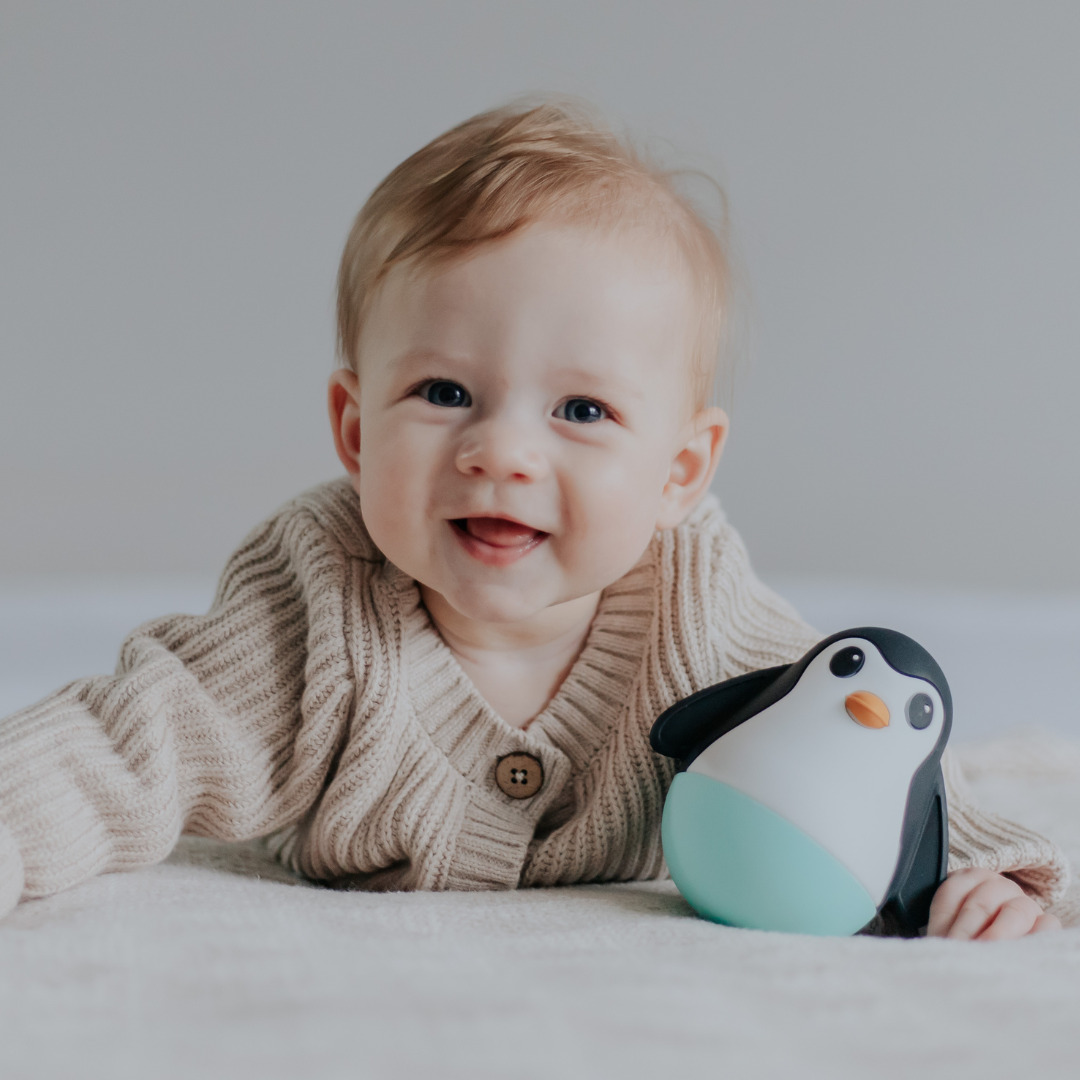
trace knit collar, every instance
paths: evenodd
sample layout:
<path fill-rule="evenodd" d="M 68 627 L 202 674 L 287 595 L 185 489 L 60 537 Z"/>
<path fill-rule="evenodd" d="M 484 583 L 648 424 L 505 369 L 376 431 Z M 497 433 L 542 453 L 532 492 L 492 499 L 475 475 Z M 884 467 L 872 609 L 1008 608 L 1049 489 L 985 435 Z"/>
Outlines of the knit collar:
<path fill-rule="evenodd" d="M 396 593 L 403 634 L 402 647 L 411 691 L 421 723 L 451 761 L 468 776 L 476 757 L 487 758 L 492 746 L 512 741 L 523 749 L 553 748 L 565 755 L 574 773 L 584 768 L 606 740 L 629 705 L 631 688 L 639 674 L 646 638 L 654 616 L 658 543 L 655 538 L 634 568 L 603 591 L 583 649 L 552 699 L 524 730 L 510 725 L 486 702 L 439 633 L 422 602 L 416 581 L 388 562 L 383 566 L 383 581 Z"/>

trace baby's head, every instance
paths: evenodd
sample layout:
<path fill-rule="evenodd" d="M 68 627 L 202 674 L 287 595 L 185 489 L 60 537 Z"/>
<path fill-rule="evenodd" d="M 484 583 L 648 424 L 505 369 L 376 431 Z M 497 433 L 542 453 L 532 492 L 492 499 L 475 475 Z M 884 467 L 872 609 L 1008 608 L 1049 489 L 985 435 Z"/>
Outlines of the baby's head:
<path fill-rule="evenodd" d="M 387 558 L 466 617 L 498 623 L 527 619 L 548 607 L 593 594 L 623 576 L 641 557 L 655 529 L 678 525 L 706 491 L 725 439 L 726 416 L 708 405 L 727 294 L 727 266 L 721 244 L 664 175 L 575 109 L 546 105 L 485 113 L 438 138 L 393 170 L 362 208 L 346 244 L 339 276 L 338 324 L 344 367 L 330 379 L 330 412 L 338 453 L 351 476 L 369 533 Z"/>

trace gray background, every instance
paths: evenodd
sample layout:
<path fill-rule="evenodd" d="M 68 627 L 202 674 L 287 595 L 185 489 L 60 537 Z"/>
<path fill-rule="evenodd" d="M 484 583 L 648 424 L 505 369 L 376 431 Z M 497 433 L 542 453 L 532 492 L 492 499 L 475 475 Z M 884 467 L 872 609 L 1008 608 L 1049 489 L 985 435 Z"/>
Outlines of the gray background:
<path fill-rule="evenodd" d="M 249 527 L 299 489 L 339 472 L 324 417 L 324 379 L 331 369 L 333 280 L 341 244 L 363 197 L 395 163 L 449 125 L 519 93 L 544 89 L 585 95 L 640 135 L 670 140 L 687 161 L 716 173 L 728 190 L 742 264 L 752 288 L 750 346 L 733 386 L 733 435 L 717 488 L 766 575 L 813 574 L 930 585 L 1072 589 L 1080 587 L 1078 294 L 1080 290 L 1080 5 L 1069 3 L 529 3 L 57 4 L 2 1 L 0 21 L 0 573 L 213 573 Z"/>

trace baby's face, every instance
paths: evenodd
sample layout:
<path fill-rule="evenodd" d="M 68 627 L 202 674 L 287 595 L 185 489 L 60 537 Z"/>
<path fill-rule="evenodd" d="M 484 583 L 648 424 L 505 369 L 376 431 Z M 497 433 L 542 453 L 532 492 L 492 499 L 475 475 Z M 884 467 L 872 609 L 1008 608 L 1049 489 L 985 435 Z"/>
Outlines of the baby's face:
<path fill-rule="evenodd" d="M 501 623 L 526 619 L 545 608 L 596 592 L 624 575 L 642 555 L 656 527 L 673 526 L 689 507 L 671 493 L 688 466 L 683 448 L 695 429 L 689 379 L 693 308 L 688 273 L 645 231 L 611 234 L 580 228 L 539 225 L 478 249 L 466 259 L 415 274 L 394 271 L 375 300 L 360 341 L 358 471 L 353 476 L 367 530 L 386 557 L 468 618 Z"/>

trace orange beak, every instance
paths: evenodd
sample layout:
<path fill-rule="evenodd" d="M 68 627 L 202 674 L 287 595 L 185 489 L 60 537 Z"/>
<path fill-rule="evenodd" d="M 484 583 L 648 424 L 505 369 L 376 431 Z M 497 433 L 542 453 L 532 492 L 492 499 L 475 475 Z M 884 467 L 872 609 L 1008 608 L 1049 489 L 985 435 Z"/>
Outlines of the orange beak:
<path fill-rule="evenodd" d="M 848 695 L 845 701 L 845 707 L 848 714 L 854 721 L 867 728 L 878 729 L 888 726 L 890 721 L 890 715 L 887 705 L 876 695 L 866 691 L 858 691 Z"/>

